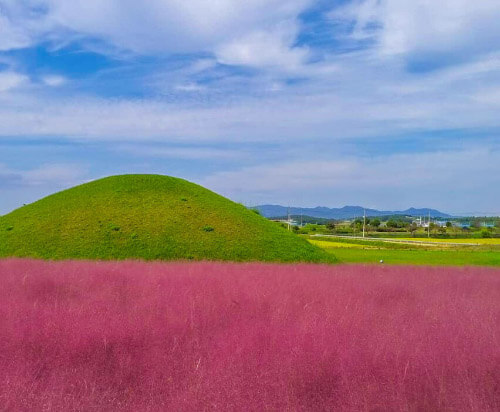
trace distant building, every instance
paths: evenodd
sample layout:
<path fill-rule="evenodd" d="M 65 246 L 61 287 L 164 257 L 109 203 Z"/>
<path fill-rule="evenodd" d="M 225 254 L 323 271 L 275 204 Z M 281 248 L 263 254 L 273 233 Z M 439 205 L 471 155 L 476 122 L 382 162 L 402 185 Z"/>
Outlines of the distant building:
<path fill-rule="evenodd" d="M 291 219 L 270 219 L 275 222 L 282 223 L 293 226 L 300 226 L 300 223 L 295 220 Z"/>
<path fill-rule="evenodd" d="M 495 224 L 490 222 L 484 222 L 480 225 L 483 227 L 488 228 L 494 228 L 495 226 Z"/>
<path fill-rule="evenodd" d="M 429 223 L 425 221 L 426 220 L 421 217 L 419 217 L 419 218 L 412 221 L 412 223 L 416 224 L 418 228 L 419 227 L 426 228 L 429 226 Z"/>
<path fill-rule="evenodd" d="M 425 218 L 420 217 L 417 219 L 415 219 L 411 222 L 422 228 L 428 228 L 430 221 Z M 447 221 L 438 220 L 432 221 L 430 222 L 439 227 L 446 227 L 447 225 Z"/>

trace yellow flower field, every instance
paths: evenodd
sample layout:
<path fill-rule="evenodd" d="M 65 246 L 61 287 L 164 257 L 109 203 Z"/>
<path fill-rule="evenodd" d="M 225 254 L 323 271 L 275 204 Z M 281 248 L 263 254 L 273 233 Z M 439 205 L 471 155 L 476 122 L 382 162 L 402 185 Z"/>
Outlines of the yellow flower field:
<path fill-rule="evenodd" d="M 363 245 L 363 244 L 348 243 L 340 242 L 334 242 L 326 241 L 314 240 L 308 239 L 308 241 L 314 245 L 315 245 L 322 248 L 346 248 L 367 249 L 377 249 L 376 247 Z"/>

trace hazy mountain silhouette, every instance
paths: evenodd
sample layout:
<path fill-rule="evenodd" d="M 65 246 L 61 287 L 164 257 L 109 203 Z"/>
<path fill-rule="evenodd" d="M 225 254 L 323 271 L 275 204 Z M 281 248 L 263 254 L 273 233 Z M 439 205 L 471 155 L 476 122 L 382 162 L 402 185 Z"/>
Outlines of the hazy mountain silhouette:
<path fill-rule="evenodd" d="M 434 218 L 445 218 L 453 216 L 434 209 L 424 208 L 411 208 L 401 211 L 382 211 L 374 209 L 364 208 L 360 206 L 345 206 L 340 208 L 317 207 L 313 208 L 287 207 L 279 205 L 260 205 L 255 207 L 264 216 L 268 218 L 286 216 L 289 208 L 290 215 L 302 215 L 320 218 L 335 219 L 348 219 L 363 216 L 365 210 L 367 216 L 387 216 L 392 215 L 415 216 L 427 216 L 429 215 Z"/>

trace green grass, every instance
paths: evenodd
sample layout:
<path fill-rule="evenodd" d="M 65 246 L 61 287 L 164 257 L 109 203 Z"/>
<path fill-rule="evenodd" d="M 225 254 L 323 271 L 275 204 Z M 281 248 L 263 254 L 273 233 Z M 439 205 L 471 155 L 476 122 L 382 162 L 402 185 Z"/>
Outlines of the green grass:
<path fill-rule="evenodd" d="M 500 266 L 500 252 L 494 251 L 434 250 L 375 249 L 336 248 L 327 249 L 327 251 L 335 254 L 340 263 L 378 263 L 381 259 L 386 264 L 402 264 L 425 265 L 448 265 L 452 266 L 475 265 Z"/>
<path fill-rule="evenodd" d="M 125 175 L 110 177 L 85 184 L 52 195 L 0 217 L 0 257 L 12 256 L 51 259 L 126 259 L 135 258 L 149 260 L 219 260 L 224 261 L 335 262 L 335 257 L 247 209 L 202 187 L 178 178 L 155 175 Z"/>
<path fill-rule="evenodd" d="M 369 240 L 327 237 L 310 237 L 309 241 L 335 255 L 340 263 L 378 263 L 381 259 L 387 264 L 445 265 L 477 265 L 500 266 L 500 246 L 493 244 L 486 244 L 472 247 L 468 246 L 458 246 L 447 244 L 434 246 L 413 244 L 402 244 Z"/>
<path fill-rule="evenodd" d="M 476 238 L 469 237 L 467 238 L 409 238 L 402 238 L 399 240 L 414 240 L 427 242 L 442 243 L 476 243 L 482 245 L 500 245 L 500 238 L 480 238 L 476 237 Z"/>

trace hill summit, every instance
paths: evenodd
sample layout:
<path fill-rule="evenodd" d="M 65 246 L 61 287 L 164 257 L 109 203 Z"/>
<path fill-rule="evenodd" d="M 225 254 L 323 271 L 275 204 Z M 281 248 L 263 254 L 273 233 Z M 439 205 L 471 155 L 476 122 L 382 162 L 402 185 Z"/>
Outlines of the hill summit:
<path fill-rule="evenodd" d="M 62 191 L 20 208 L 0 218 L 0 256 L 32 257 L 50 259 L 112 259 L 181 260 L 268 261 L 291 262 L 297 261 L 320 262 L 332 261 L 331 257 L 318 248 L 246 208 L 200 186 L 178 178 L 156 175 L 124 175 L 105 178 Z"/>

